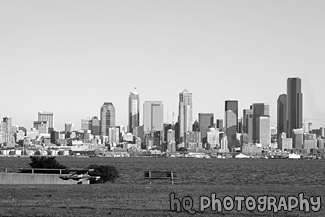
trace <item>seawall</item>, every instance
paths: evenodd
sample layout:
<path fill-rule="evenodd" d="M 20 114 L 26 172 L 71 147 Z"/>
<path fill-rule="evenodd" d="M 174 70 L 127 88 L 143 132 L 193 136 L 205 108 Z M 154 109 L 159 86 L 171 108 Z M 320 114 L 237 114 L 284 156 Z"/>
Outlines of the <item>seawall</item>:
<path fill-rule="evenodd" d="M 63 180 L 59 178 L 60 174 L 45 174 L 15 173 L 0 173 L 0 184 L 77 184 L 77 181 L 73 180 Z"/>

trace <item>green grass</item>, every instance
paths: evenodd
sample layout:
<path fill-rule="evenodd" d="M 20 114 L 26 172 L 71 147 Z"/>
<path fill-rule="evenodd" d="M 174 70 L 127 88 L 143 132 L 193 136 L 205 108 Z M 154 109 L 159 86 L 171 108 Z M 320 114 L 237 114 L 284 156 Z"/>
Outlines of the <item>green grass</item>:
<path fill-rule="evenodd" d="M 194 209 L 198 210 L 199 196 L 213 193 L 217 194 L 218 198 L 222 198 L 227 195 L 231 196 L 238 195 L 246 196 L 251 195 L 256 197 L 260 195 L 271 195 L 275 196 L 288 195 L 296 195 L 300 192 L 306 192 L 306 197 L 318 195 L 322 197 L 322 209 L 317 213 L 313 213 L 307 214 L 296 209 L 292 213 L 284 212 L 277 213 L 276 216 L 325 216 L 325 187 L 321 186 L 315 187 L 301 187 L 298 189 L 294 186 L 284 186 L 274 185 L 262 186 L 212 185 L 171 185 L 164 183 L 158 185 L 154 183 L 152 186 L 146 185 L 102 184 L 104 185 L 75 185 L 71 186 L 65 185 L 0 185 L 0 216 L 109 216 L 188 216 L 189 214 L 185 211 L 178 213 L 170 211 L 169 194 L 175 192 L 177 198 L 181 198 L 188 195 L 194 198 Z M 273 216 L 274 214 L 270 212 L 259 213 L 258 211 L 251 212 L 244 210 L 240 212 L 234 211 L 224 211 L 219 215 L 232 216 Z M 216 211 L 207 210 L 203 213 L 197 213 L 196 216 L 216 216 Z"/>
<path fill-rule="evenodd" d="M 114 165 L 120 172 L 120 177 L 116 182 L 98 185 L 0 185 L 0 216 L 190 216 L 187 212 L 176 213 L 170 211 L 169 194 L 175 191 L 177 199 L 188 195 L 194 198 L 194 209 L 198 210 L 199 198 L 202 194 L 208 196 L 212 193 L 217 193 L 217 197 L 222 199 L 226 195 L 233 196 L 237 195 L 257 197 L 261 195 L 270 195 L 278 197 L 291 195 L 296 196 L 301 192 L 305 193 L 305 198 L 313 196 L 321 196 L 322 207 L 319 212 L 306 213 L 296 209 L 292 212 L 281 212 L 274 214 L 268 211 L 263 213 L 256 211 L 251 212 L 244 210 L 240 212 L 234 211 L 218 213 L 207 209 L 204 213 L 198 213 L 194 216 L 214 216 L 218 215 L 233 216 L 325 216 L 325 160 L 271 160 L 249 159 L 215 159 L 141 158 L 83 158 L 63 157 L 57 159 L 60 163 L 73 168 L 84 168 L 91 164 Z M 149 181 L 144 179 L 143 170 L 161 170 L 176 170 L 180 179 L 173 187 L 169 181 L 153 180 L 153 184 L 149 187 Z M 28 167 L 29 158 L 0 158 L 0 168 Z"/>

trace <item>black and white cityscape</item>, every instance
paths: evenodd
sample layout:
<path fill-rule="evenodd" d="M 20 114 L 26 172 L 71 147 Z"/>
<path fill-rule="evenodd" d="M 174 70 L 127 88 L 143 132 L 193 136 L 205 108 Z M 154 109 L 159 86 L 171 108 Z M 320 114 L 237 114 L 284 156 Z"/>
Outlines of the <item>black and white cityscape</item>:
<path fill-rule="evenodd" d="M 65 123 L 63 131 L 59 131 L 54 128 L 55 116 L 54 112 L 44 111 L 38 112 L 38 119 L 33 122 L 33 129 L 25 126 L 17 126 L 12 124 L 13 117 L 3 117 L 1 124 L 1 155 L 5 156 L 38 155 L 46 156 L 69 155 L 133 156 L 142 155 L 156 155 L 175 156 L 181 152 L 215 154 L 224 156 L 228 153 L 241 153 L 248 156 L 258 156 L 273 157 L 277 155 L 286 156 L 291 153 L 322 157 L 324 152 L 324 127 L 314 129 L 311 121 L 306 122 L 303 116 L 303 94 L 301 89 L 303 82 L 299 77 L 287 78 L 287 90 L 279 94 L 277 101 L 277 126 L 271 128 L 270 105 L 262 102 L 254 102 L 246 109 L 239 111 L 238 107 L 239 101 L 231 99 L 224 102 L 224 117 L 215 117 L 213 113 L 198 113 L 198 116 L 194 116 L 192 107 L 195 102 L 195 94 L 185 89 L 179 94 L 178 111 L 173 111 L 177 116 L 177 123 L 169 123 L 164 121 L 164 105 L 162 101 L 140 101 L 141 95 L 135 90 L 128 95 L 128 126 L 116 126 L 116 120 L 114 102 L 104 102 L 99 109 L 99 115 L 81 119 L 81 126 L 76 126 L 72 123 Z M 143 106 L 143 113 L 140 115 L 140 106 Z M 140 118 L 143 118 L 143 125 L 140 125 Z"/>

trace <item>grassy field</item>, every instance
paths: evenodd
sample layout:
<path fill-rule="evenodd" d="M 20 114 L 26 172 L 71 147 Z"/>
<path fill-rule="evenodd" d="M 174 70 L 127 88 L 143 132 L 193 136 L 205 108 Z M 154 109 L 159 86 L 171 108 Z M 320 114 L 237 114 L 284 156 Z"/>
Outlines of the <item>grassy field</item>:
<path fill-rule="evenodd" d="M 114 183 L 99 185 L 0 185 L 0 216 L 155 216 L 189 216 L 190 214 L 185 211 L 178 213 L 170 211 L 169 193 L 175 192 L 177 199 L 186 196 L 191 196 L 194 202 L 193 209 L 199 210 L 199 198 L 202 194 L 207 196 L 215 192 L 220 200 L 227 195 L 232 196 L 236 195 L 257 197 L 261 195 L 270 195 L 278 197 L 291 195 L 296 196 L 301 192 L 305 193 L 304 198 L 320 196 L 322 208 L 317 212 L 306 213 L 295 208 L 292 213 L 281 211 L 276 214 L 268 211 L 262 213 L 256 210 L 251 212 L 246 210 L 240 211 L 224 211 L 218 213 L 209 209 L 202 213 L 196 213 L 195 216 L 213 216 L 217 215 L 234 216 L 325 216 L 325 160 L 275 160 L 243 159 L 195 159 L 131 158 L 68 158 L 57 158 L 59 162 L 73 168 L 83 168 L 91 164 L 107 164 L 116 166 L 120 172 L 120 178 Z M 162 169 L 178 171 L 180 179 L 178 183 L 172 186 L 169 181 L 154 181 L 150 187 L 148 181 L 143 179 L 143 170 Z M 0 168 L 9 167 L 28 167 L 29 158 L 0 158 Z"/>

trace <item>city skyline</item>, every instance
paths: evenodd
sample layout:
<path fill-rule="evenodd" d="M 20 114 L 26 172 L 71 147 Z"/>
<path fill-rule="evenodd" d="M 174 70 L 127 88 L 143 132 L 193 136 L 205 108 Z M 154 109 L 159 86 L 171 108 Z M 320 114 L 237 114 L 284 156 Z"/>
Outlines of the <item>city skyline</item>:
<path fill-rule="evenodd" d="M 3 77 L 1 87 L 5 91 L 0 109 L 0 116 L 10 116 L 13 124 L 31 128 L 37 117 L 37 111 L 49 111 L 55 114 L 55 128 L 63 131 L 65 122 L 71 122 L 80 127 L 81 118 L 100 116 L 98 109 L 105 101 L 113 102 L 116 110 L 116 125 L 128 126 L 128 94 L 136 86 L 142 101 L 151 100 L 161 100 L 164 105 L 164 122 L 176 122 L 178 114 L 178 93 L 187 88 L 193 95 L 193 123 L 199 113 L 213 113 L 216 120 L 224 118 L 224 101 L 234 99 L 238 100 L 239 113 L 253 103 L 269 103 L 272 126 L 275 126 L 277 115 L 277 99 L 279 95 L 286 92 L 286 79 L 290 77 L 300 77 L 303 82 L 302 89 L 304 101 L 303 115 L 306 123 L 313 122 L 313 127 L 323 126 L 325 122 L 325 103 L 322 98 L 325 67 L 323 63 L 325 46 L 323 42 L 325 31 L 321 26 L 325 17 L 324 12 L 325 2 L 315 0 L 313 5 L 306 2 L 291 1 L 285 2 L 229 1 L 177 1 L 151 2 L 141 1 L 101 2 L 71 1 L 63 3 L 31 1 L 19 1 L 0 2 L 0 72 Z M 139 115 L 143 114 L 141 103 Z"/>

